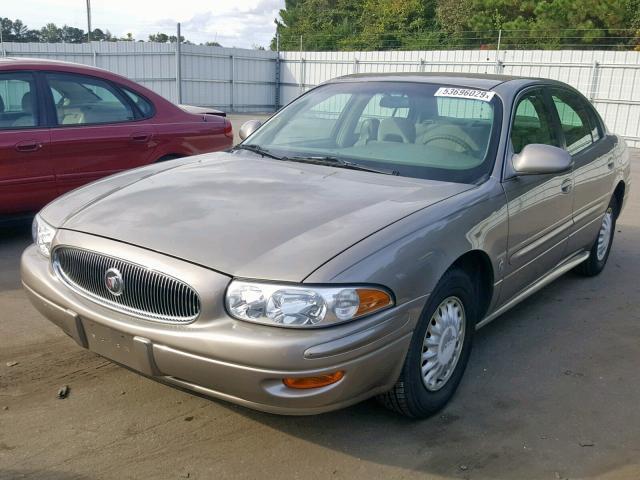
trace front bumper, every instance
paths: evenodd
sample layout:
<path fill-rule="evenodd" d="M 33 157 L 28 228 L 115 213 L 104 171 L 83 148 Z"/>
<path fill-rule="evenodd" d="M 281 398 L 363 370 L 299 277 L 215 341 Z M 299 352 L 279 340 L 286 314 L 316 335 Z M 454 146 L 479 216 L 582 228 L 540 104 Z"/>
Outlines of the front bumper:
<path fill-rule="evenodd" d="M 190 270 L 184 274 L 217 290 L 217 306 L 209 305 L 198 320 L 188 325 L 165 324 L 134 318 L 94 303 L 69 289 L 54 275 L 49 261 L 40 255 L 32 245 L 22 255 L 22 277 L 25 290 L 35 307 L 81 346 L 156 380 L 255 409 L 280 414 L 314 414 L 341 408 L 390 389 L 398 378 L 411 337 L 412 331 L 426 299 L 422 298 L 365 319 L 334 327 L 311 330 L 297 330 L 251 324 L 229 318 L 220 304 L 229 277 L 153 252 L 84 234 L 59 231 L 55 242 L 88 247 L 104 253 L 153 264 L 155 268 L 176 273 L 176 269 Z M 344 378 L 336 383 L 316 389 L 298 390 L 287 388 L 281 380 L 285 377 L 306 377 L 332 373 L 338 370 L 346 372 Z M 205 294 L 202 302 L 212 303 Z"/>

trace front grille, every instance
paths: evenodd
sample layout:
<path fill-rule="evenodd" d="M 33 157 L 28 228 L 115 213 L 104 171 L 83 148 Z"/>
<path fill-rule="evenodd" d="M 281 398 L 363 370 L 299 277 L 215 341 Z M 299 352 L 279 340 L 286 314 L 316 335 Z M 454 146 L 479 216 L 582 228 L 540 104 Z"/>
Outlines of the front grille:
<path fill-rule="evenodd" d="M 173 277 L 127 261 L 91 251 L 70 247 L 58 247 L 53 253 L 53 261 L 54 269 L 61 280 L 72 289 L 96 302 L 112 309 L 143 318 L 163 322 L 186 323 L 195 320 L 200 312 L 200 300 L 195 290 L 185 283 Z M 111 271 L 113 276 L 118 276 L 121 281 L 121 291 L 107 288 L 106 271 Z"/>

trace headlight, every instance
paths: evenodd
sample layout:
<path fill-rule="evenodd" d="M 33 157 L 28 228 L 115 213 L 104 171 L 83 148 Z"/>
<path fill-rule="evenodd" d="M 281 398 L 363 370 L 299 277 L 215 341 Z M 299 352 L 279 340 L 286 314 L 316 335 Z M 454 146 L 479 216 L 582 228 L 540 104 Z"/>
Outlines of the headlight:
<path fill-rule="evenodd" d="M 48 258 L 50 254 L 51 243 L 56 232 L 55 228 L 48 224 L 37 214 L 33 221 L 32 230 L 33 242 L 38 248 L 41 254 Z"/>
<path fill-rule="evenodd" d="M 228 287 L 225 300 L 228 313 L 238 319 L 264 324 L 285 327 L 320 327 L 341 323 L 368 315 L 393 305 L 392 296 L 385 290 L 377 287 L 341 286 L 321 287 L 301 285 L 290 285 L 234 280 Z"/>

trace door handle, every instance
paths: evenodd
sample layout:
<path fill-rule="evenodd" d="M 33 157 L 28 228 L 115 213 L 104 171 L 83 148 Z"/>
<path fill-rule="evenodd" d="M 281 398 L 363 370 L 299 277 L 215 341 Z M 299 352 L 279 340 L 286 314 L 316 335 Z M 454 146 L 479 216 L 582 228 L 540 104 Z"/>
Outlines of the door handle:
<path fill-rule="evenodd" d="M 561 187 L 561 189 L 562 193 L 566 194 L 570 192 L 572 190 L 573 184 L 573 180 L 571 179 L 566 179 L 562 182 Z"/>
<path fill-rule="evenodd" d="M 132 142 L 141 143 L 145 143 L 149 141 L 152 137 L 152 133 L 135 133 L 130 136 L 130 138 Z"/>
<path fill-rule="evenodd" d="M 15 149 L 20 152 L 33 152 L 41 149 L 43 145 L 39 142 L 35 140 L 26 140 L 15 144 Z"/>

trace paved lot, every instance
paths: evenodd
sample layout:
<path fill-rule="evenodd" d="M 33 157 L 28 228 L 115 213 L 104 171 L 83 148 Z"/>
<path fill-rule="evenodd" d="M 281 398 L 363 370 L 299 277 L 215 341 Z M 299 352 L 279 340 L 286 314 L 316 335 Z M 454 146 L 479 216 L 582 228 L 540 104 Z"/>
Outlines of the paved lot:
<path fill-rule="evenodd" d="M 45 320 L 30 306 L 20 287 L 18 268 L 19 254 L 29 242 L 29 225 L 0 230 L 0 478 L 93 479 L 151 478 L 155 479 L 288 478 L 329 478 L 548 479 L 567 478 L 640 479 L 640 281 L 640 193 L 636 187 L 618 226 L 614 249 L 605 272 L 599 278 L 583 279 L 570 273 L 479 332 L 466 376 L 453 402 L 439 416 L 420 422 L 408 421 L 384 410 L 372 401 L 341 411 L 314 417 L 277 417 L 198 397 L 148 380 L 83 350 Z M 71 387 L 69 398 L 56 400 L 56 392 L 63 383 Z M 640 157 L 635 162 L 634 183 L 640 186 Z M 20 362 L 10 368 L 6 362 Z"/>

